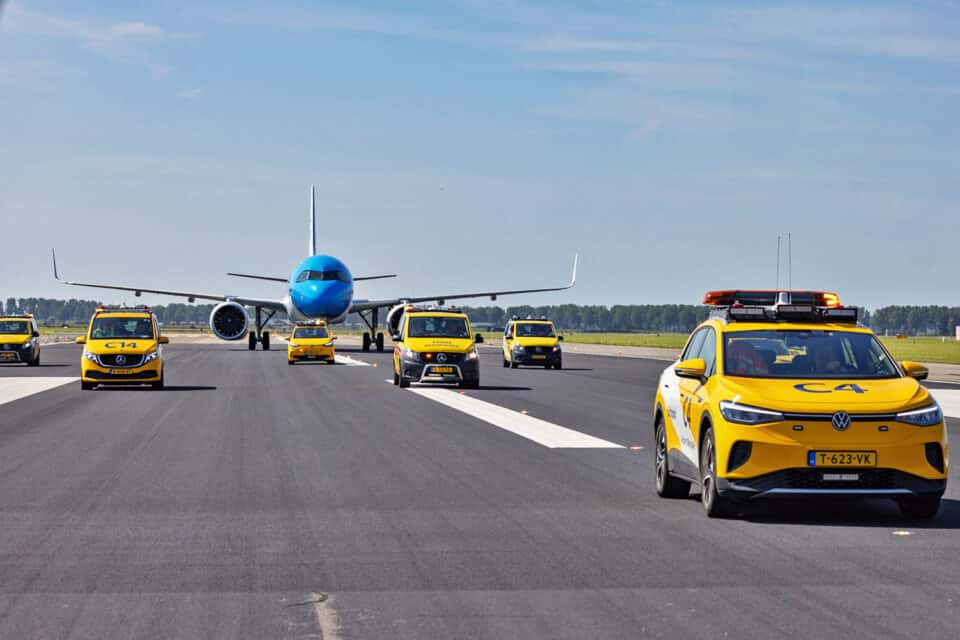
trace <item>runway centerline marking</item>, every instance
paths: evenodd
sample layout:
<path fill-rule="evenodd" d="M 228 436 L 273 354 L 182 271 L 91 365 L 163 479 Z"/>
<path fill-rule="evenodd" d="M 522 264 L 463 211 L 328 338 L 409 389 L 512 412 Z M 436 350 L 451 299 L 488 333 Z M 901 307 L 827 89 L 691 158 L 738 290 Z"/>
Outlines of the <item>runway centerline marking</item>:
<path fill-rule="evenodd" d="M 371 366 L 370 363 L 359 360 L 346 356 L 338 354 L 335 354 L 335 363 L 351 366 Z"/>
<path fill-rule="evenodd" d="M 944 415 L 949 417 L 960 418 L 960 390 L 948 389 L 930 389 L 931 393 L 940 405 Z"/>
<path fill-rule="evenodd" d="M 77 377 L 26 377 L 22 378 L 0 378 L 0 405 L 4 404 L 58 387 L 75 382 L 80 379 Z"/>
<path fill-rule="evenodd" d="M 622 445 L 617 444 L 510 409 L 444 388 L 417 387 L 408 389 L 412 393 L 439 403 L 549 448 L 585 448 L 624 449 Z"/>

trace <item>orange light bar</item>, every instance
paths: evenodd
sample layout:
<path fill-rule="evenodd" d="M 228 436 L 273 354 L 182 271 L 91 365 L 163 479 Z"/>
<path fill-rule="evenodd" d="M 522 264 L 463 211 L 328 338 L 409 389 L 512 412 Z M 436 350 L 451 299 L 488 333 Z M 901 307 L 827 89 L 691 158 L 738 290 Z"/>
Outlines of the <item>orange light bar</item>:
<path fill-rule="evenodd" d="M 737 303 L 752 305 L 767 306 L 777 304 L 778 293 L 790 293 L 793 304 L 813 304 L 817 306 L 836 308 L 841 306 L 839 296 L 832 292 L 793 290 L 720 290 L 707 292 L 704 298 L 703 304 L 714 306 L 727 306 Z"/>

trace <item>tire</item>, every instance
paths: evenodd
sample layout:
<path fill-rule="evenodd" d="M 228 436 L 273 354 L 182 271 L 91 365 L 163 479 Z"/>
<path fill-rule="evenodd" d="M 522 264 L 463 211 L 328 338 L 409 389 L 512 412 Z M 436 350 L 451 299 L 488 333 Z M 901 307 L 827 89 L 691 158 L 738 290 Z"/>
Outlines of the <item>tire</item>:
<path fill-rule="evenodd" d="M 257 338 L 255 332 L 248 332 L 248 346 L 249 350 L 254 351 L 256 348 L 257 342 Z"/>
<path fill-rule="evenodd" d="M 395 372 L 394 371 L 393 378 L 393 382 L 394 386 L 398 386 L 400 382 L 400 380 L 399 375 Z"/>
<path fill-rule="evenodd" d="M 399 380 L 398 381 L 398 386 L 403 389 L 404 388 L 408 388 L 410 385 L 410 381 L 402 376 L 398 376 Z"/>
<path fill-rule="evenodd" d="M 384 352 L 384 335 L 382 332 L 376 334 L 376 338 L 375 343 L 377 352 Z"/>
<path fill-rule="evenodd" d="M 658 496 L 671 499 L 688 497 L 690 490 L 691 483 L 671 475 L 669 469 L 669 462 L 664 421 L 661 416 L 657 421 L 655 432 L 655 487 Z"/>
<path fill-rule="evenodd" d="M 558 361 L 554 366 L 554 369 L 559 370 L 563 369 L 562 368 L 562 361 Z"/>
<path fill-rule="evenodd" d="M 34 367 L 39 365 L 39 353 L 33 360 L 27 361 L 27 365 L 31 367 Z"/>
<path fill-rule="evenodd" d="M 368 331 L 363 333 L 362 340 L 362 352 L 369 352 L 371 345 L 371 337 Z"/>
<path fill-rule="evenodd" d="M 458 386 L 461 388 L 470 389 L 476 389 L 480 387 L 479 380 L 479 374 L 478 376 L 462 380 L 461 380 Z"/>
<path fill-rule="evenodd" d="M 520 366 L 515 362 L 511 361 L 510 363 L 510 367 L 513 369 L 516 369 Z"/>
<path fill-rule="evenodd" d="M 296 361 L 292 359 L 288 359 L 288 365 L 294 365 Z"/>
<path fill-rule="evenodd" d="M 510 363 L 504 356 L 502 359 L 502 367 L 504 368 L 508 368 L 510 367 Z"/>
<path fill-rule="evenodd" d="M 81 381 L 81 390 L 86 391 L 93 390 L 96 384 L 83 381 Z"/>
<path fill-rule="evenodd" d="M 164 376 L 162 372 L 161 371 L 161 376 L 159 381 L 157 382 L 151 383 L 151 388 L 155 390 L 159 390 L 164 388 Z"/>
<path fill-rule="evenodd" d="M 265 330 L 262 334 L 261 343 L 263 351 L 270 350 L 270 332 Z"/>
<path fill-rule="evenodd" d="M 898 502 L 901 514 L 904 518 L 913 519 L 931 519 L 936 516 L 940 508 L 941 496 L 936 495 L 934 496 L 925 496 L 902 500 Z"/>
<path fill-rule="evenodd" d="M 701 501 L 706 515 L 712 518 L 726 518 L 731 516 L 733 512 L 733 506 L 730 500 L 719 495 L 717 491 L 716 456 L 716 447 L 712 427 L 706 426 L 706 431 L 702 439 L 700 450 Z"/>

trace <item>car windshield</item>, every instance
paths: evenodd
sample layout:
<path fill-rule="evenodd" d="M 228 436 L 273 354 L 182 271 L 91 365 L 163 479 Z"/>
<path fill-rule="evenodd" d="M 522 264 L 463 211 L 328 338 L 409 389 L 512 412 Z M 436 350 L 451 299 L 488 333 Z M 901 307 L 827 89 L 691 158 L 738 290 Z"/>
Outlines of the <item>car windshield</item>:
<path fill-rule="evenodd" d="M 294 338 L 308 339 L 309 338 L 328 338 L 328 333 L 326 327 L 304 327 L 302 328 L 297 328 L 294 333 Z"/>
<path fill-rule="evenodd" d="M 516 326 L 516 333 L 517 337 L 540 337 L 547 338 L 556 336 L 552 324 L 546 323 L 518 323 Z"/>
<path fill-rule="evenodd" d="M 0 334 L 17 335 L 21 335 L 31 333 L 28 321 L 0 321 Z"/>
<path fill-rule="evenodd" d="M 766 330 L 734 332 L 726 334 L 723 358 L 725 375 L 733 376 L 783 378 L 889 378 L 899 376 L 898 369 L 875 336 L 867 333 L 821 330 Z"/>
<path fill-rule="evenodd" d="M 94 320 L 90 335 L 92 339 L 134 338 L 145 339 L 150 339 L 154 338 L 153 329 L 153 324 L 150 318 L 99 317 Z"/>
<path fill-rule="evenodd" d="M 423 337 L 446 338 L 469 338 L 470 334 L 466 319 L 459 317 L 450 317 L 428 316 L 426 317 L 412 317 L 409 321 L 407 333 L 408 337 L 418 338 Z"/>

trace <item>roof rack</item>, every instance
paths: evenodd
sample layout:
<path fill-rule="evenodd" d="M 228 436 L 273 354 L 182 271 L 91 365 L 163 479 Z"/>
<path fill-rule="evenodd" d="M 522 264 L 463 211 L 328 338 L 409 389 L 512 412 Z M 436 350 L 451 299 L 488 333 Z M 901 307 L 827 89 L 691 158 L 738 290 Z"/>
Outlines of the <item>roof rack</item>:
<path fill-rule="evenodd" d="M 119 306 L 101 305 L 96 308 L 95 312 L 98 313 L 125 312 L 142 312 L 153 313 L 148 305 L 131 306 L 125 306 L 121 305 Z"/>
<path fill-rule="evenodd" d="M 787 321 L 812 322 L 858 323 L 859 311 L 857 307 L 844 307 L 836 293 L 815 291 L 739 290 L 709 291 L 704 298 L 704 304 L 715 307 L 710 316 L 728 321 L 770 322 Z"/>
<path fill-rule="evenodd" d="M 304 326 L 312 326 L 327 327 L 327 321 L 322 319 L 315 319 L 313 320 L 304 320 L 295 322 L 295 326 L 299 327 Z"/>

